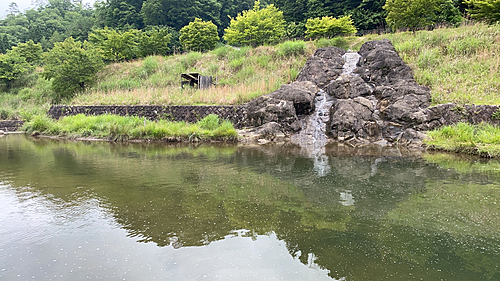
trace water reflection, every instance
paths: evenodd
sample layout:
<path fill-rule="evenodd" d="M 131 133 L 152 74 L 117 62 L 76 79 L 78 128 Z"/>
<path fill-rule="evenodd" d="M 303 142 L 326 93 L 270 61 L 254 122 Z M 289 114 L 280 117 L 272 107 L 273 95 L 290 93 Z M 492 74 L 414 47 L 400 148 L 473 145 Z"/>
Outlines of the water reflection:
<path fill-rule="evenodd" d="M 428 160 L 404 156 L 406 152 L 389 148 L 371 147 L 365 149 L 336 145 L 327 145 L 320 165 L 326 173 L 319 173 L 317 160 L 295 146 L 236 147 L 232 146 L 203 146 L 122 145 L 102 143 L 78 143 L 42 140 L 26 140 L 21 136 L 8 136 L 0 141 L 0 224 L 9 226 L 0 230 L 0 278 L 11 280 L 21 273 L 23 279 L 34 276 L 39 279 L 58 278 L 62 280 L 91 278 L 146 280 L 258 280 L 317 280 L 334 278 L 338 280 L 406 280 L 410 278 L 429 280 L 499 280 L 499 175 L 485 168 L 464 172 L 436 156 L 426 156 Z"/>

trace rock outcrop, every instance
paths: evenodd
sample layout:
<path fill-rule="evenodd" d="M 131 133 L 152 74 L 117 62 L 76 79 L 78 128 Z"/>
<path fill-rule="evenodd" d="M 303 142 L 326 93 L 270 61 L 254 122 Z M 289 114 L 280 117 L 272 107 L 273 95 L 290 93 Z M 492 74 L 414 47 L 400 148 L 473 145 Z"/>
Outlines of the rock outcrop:
<path fill-rule="evenodd" d="M 335 80 L 341 75 L 344 64 L 344 60 L 342 57 L 346 51 L 342 49 L 334 47 L 328 48 L 320 48 L 316 50 L 315 54 L 306 61 L 305 65 L 297 77 L 296 81 L 310 81 L 321 88 L 327 85 L 331 80 Z"/>
<path fill-rule="evenodd" d="M 301 129 L 299 122 L 299 117 L 303 115 L 308 115 L 315 111 L 315 107 L 314 98 L 320 89 L 313 83 L 309 81 L 297 81 L 290 84 L 283 85 L 281 88 L 269 94 L 260 97 L 252 101 L 247 104 L 247 126 L 252 127 L 257 127 L 256 132 L 268 132 L 272 129 L 273 133 L 266 133 L 263 135 L 273 138 L 274 135 L 288 135 Z M 268 125 L 269 123 L 274 123 L 270 128 Z M 266 126 L 259 129 L 260 126 Z"/>
<path fill-rule="evenodd" d="M 336 100 L 330 112 L 330 120 L 327 125 L 327 134 L 332 138 L 340 141 L 359 142 L 396 142 L 402 137 L 407 129 L 414 129 L 415 121 L 419 112 L 427 108 L 430 104 L 431 97 L 429 88 L 419 85 L 415 81 L 411 70 L 398 55 L 389 40 L 366 42 L 359 51 L 360 58 L 352 75 L 343 75 L 326 85 L 325 90 Z M 415 135 L 408 132 L 406 135 Z"/>

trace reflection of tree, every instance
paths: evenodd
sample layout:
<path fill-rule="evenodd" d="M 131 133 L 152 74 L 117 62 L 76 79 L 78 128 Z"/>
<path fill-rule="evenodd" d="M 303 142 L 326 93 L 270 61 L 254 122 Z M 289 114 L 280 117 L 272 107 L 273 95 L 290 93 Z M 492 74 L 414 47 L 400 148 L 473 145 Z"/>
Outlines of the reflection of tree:
<path fill-rule="evenodd" d="M 409 276 L 432 280 L 438 279 L 461 280 L 493 280 L 497 277 L 499 254 L 493 251 L 485 252 L 476 248 L 499 249 L 498 240 L 493 239 L 498 231 L 498 215 L 493 204 L 500 197 L 493 187 L 498 185 L 464 187 L 454 183 L 451 189 L 442 190 L 441 179 L 461 181 L 463 177 L 452 171 L 440 169 L 423 161 L 408 158 L 380 156 L 349 156 L 327 150 L 330 172 L 320 177 L 313 172 L 315 160 L 294 153 L 294 148 L 180 147 L 67 143 L 41 141 L 35 145 L 30 142 L 10 143 L 10 147 L 0 147 L 0 156 L 19 158 L 11 162 L 0 161 L 0 171 L 10 171 L 15 185 L 29 185 L 68 201 L 73 200 L 77 186 L 90 190 L 100 200 L 106 202 L 113 217 L 132 236 L 143 242 L 153 242 L 160 246 L 202 246 L 221 239 L 239 229 L 246 229 L 245 235 L 253 237 L 274 232 L 280 240 L 284 240 L 291 255 L 296 256 L 306 265 L 314 255 L 316 264 L 329 270 L 332 277 L 355 280 L 405 279 Z M 468 220 L 464 225 L 475 225 L 479 231 L 464 228 L 456 229 L 444 221 L 461 212 Z M 341 201 L 341 195 L 346 189 L 354 199 L 354 205 L 344 206 Z M 471 200 L 476 193 L 491 201 Z M 447 196 L 445 191 L 453 191 L 454 196 Z"/>

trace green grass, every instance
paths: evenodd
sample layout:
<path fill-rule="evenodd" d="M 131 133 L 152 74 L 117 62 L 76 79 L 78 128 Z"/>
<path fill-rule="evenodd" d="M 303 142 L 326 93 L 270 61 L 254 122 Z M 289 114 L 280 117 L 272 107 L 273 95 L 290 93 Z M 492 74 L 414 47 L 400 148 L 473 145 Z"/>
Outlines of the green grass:
<path fill-rule="evenodd" d="M 459 123 L 455 125 L 448 126 L 432 131 L 428 132 L 429 139 L 423 141 L 429 149 L 455 152 L 459 152 L 477 155 L 485 157 L 500 157 L 500 128 L 493 125 L 484 123 L 477 125 L 472 125 L 464 123 Z"/>
<path fill-rule="evenodd" d="M 242 104 L 264 94 L 269 93 L 277 89 L 282 85 L 293 81 L 309 56 L 314 52 L 315 48 L 312 43 L 302 41 L 286 42 L 276 46 L 263 46 L 255 48 L 247 47 L 236 48 L 229 46 L 221 46 L 212 51 L 206 53 L 194 52 L 166 57 L 154 56 L 131 62 L 116 63 L 108 65 L 98 75 L 98 83 L 86 92 L 78 95 L 71 103 L 75 105 L 142 104 L 187 105 L 230 104 Z M 187 87 L 180 89 L 180 74 L 194 72 L 213 77 L 216 87 L 201 91 Z"/>
<path fill-rule="evenodd" d="M 0 120 L 23 120 L 28 121 L 36 115 L 46 114 L 50 107 L 50 98 L 52 91 L 50 88 L 50 82 L 41 78 L 34 77 L 33 84 L 28 87 L 24 87 L 8 92 L 0 93 Z"/>
<path fill-rule="evenodd" d="M 386 38 L 392 41 L 398 53 L 414 72 L 416 80 L 421 84 L 431 87 L 433 105 L 451 102 L 459 104 L 500 104 L 500 54 L 500 24 L 492 25 L 476 24 L 472 26 L 464 26 L 456 28 L 442 28 L 431 31 L 419 31 L 414 35 L 410 32 L 381 35 L 369 35 L 362 37 L 361 43 L 367 40 L 372 40 Z"/>
<path fill-rule="evenodd" d="M 30 134 L 38 132 L 44 135 L 60 136 L 64 137 L 75 138 L 90 137 L 115 141 L 121 141 L 137 139 L 179 141 L 193 141 L 206 140 L 233 141 L 237 139 L 237 134 L 231 122 L 226 120 L 222 120 L 216 115 L 209 115 L 194 124 L 190 124 L 185 122 L 173 122 L 164 120 L 156 121 L 150 121 L 143 118 L 132 116 L 103 115 L 95 116 L 87 116 L 80 114 L 73 116 L 65 117 L 57 121 L 43 115 L 36 116 L 30 121 L 23 126 L 23 130 Z"/>
<path fill-rule="evenodd" d="M 97 82 L 93 87 L 69 100 L 61 103 L 76 105 L 136 105 L 140 104 L 175 105 L 241 104 L 278 89 L 282 85 L 294 81 L 307 59 L 319 47 L 337 46 L 346 49 L 358 50 L 364 42 L 386 38 L 392 41 L 398 53 L 414 72 L 417 82 L 430 87 L 433 104 L 438 104 L 451 102 L 459 104 L 500 104 L 500 24 L 494 25 L 475 24 L 456 28 L 441 28 L 430 31 L 404 32 L 391 34 L 342 37 L 312 41 L 287 41 L 275 46 L 245 47 L 237 48 L 221 45 L 214 50 L 206 53 L 193 52 L 165 57 L 153 56 L 134 61 L 109 64 L 97 76 Z M 52 93 L 50 82 L 37 77 L 42 70 L 40 67 L 35 73 L 16 84 L 14 89 L 7 92 L 0 87 L 0 119 L 19 119 L 30 120 L 34 116 L 46 112 L 50 106 Z M 186 88 L 180 89 L 180 73 L 195 72 L 216 77 L 217 87 L 205 90 Z"/>

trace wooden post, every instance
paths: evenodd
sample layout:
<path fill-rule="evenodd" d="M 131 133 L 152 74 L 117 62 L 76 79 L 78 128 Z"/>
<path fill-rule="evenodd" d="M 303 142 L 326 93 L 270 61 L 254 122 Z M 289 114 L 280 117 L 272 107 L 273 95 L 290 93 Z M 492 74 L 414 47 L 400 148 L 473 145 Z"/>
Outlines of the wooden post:
<path fill-rule="evenodd" d="M 199 89 L 207 89 L 211 87 L 212 83 L 212 76 L 201 76 L 200 74 L 198 83 Z"/>

